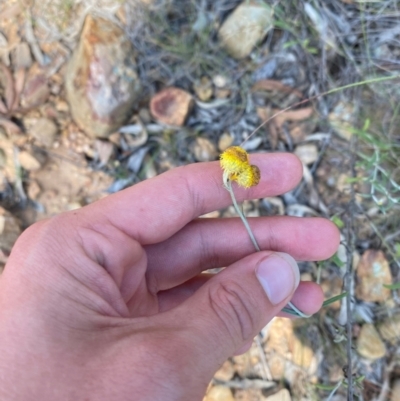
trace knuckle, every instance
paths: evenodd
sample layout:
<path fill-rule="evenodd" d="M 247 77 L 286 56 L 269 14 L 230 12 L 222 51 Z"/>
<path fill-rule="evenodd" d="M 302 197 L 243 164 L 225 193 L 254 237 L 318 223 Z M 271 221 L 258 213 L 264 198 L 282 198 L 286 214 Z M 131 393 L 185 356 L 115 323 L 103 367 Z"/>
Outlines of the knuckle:
<path fill-rule="evenodd" d="M 237 282 L 232 280 L 218 283 L 210 288 L 209 293 L 209 300 L 211 308 L 224 325 L 229 336 L 236 341 L 239 339 L 241 343 L 252 340 L 257 330 L 256 314 L 256 306 L 246 290 Z"/>

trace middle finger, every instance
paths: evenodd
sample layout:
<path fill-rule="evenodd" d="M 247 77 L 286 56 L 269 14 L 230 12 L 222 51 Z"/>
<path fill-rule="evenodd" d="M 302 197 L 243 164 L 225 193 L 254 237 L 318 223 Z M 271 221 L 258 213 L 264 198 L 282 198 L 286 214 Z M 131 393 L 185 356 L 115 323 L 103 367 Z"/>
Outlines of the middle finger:
<path fill-rule="evenodd" d="M 227 219 L 197 219 L 191 222 L 175 235 L 163 242 L 145 247 L 148 256 L 147 283 L 152 292 L 170 289 L 187 281 L 207 269 L 226 266 L 256 251 L 240 219 L 236 218 Z M 283 216 L 270 217 L 250 218 L 249 223 L 261 249 L 288 253 L 297 260 L 322 260 L 330 257 L 336 251 L 340 239 L 339 232 L 335 225 L 328 220 L 321 218 L 302 218 Z"/>

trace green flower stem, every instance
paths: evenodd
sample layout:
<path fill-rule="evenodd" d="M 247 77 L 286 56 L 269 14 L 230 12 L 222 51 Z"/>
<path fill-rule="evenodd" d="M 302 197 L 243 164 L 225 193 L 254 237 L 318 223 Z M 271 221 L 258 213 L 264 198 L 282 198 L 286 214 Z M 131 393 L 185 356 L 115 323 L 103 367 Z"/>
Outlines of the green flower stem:
<path fill-rule="evenodd" d="M 249 225 L 248 221 L 243 212 L 239 206 L 236 200 L 232 186 L 232 182 L 229 180 L 228 176 L 224 173 L 223 179 L 225 188 L 227 189 L 230 194 L 232 201 L 233 205 L 235 209 L 242 221 L 256 250 L 257 252 L 261 251 L 261 250 Z M 283 308 L 282 311 L 297 317 L 308 318 L 312 316 L 306 314 L 301 311 L 290 302 L 288 302 L 288 307 Z"/>

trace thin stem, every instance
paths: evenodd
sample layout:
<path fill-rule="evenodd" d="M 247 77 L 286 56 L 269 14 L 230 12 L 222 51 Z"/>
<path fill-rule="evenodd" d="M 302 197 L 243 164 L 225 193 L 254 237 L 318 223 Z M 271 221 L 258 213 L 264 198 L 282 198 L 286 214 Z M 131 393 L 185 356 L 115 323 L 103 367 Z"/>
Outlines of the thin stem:
<path fill-rule="evenodd" d="M 346 326 L 347 341 L 346 345 L 347 361 L 347 401 L 353 401 L 354 394 L 352 352 L 352 335 L 353 331 L 352 312 L 352 303 L 351 298 L 353 291 L 353 273 L 352 258 L 355 245 L 354 244 L 354 229 L 355 195 L 354 182 L 352 182 L 350 187 L 351 199 L 349 204 L 346 235 L 347 251 L 347 262 L 345 280 L 345 289 L 347 293 L 346 300 L 346 313 L 347 317 Z M 356 139 L 353 135 L 351 142 L 351 159 L 350 163 L 351 167 L 352 177 L 356 177 L 355 164 L 355 157 Z"/>
<path fill-rule="evenodd" d="M 225 187 L 228 191 L 231 197 L 233 205 L 235 209 L 242 221 L 255 248 L 258 253 L 261 249 L 258 244 L 246 218 L 243 212 L 237 202 L 234 193 L 231 180 L 229 180 L 228 176 L 224 173 L 223 179 Z M 299 317 L 308 318 L 312 316 L 306 314 L 301 311 L 290 302 L 287 303 L 290 308 L 286 307 L 281 310 L 285 312 L 293 315 Z"/>
<path fill-rule="evenodd" d="M 236 200 L 233 190 L 231 181 L 228 178 L 225 183 L 225 186 L 229 193 L 230 193 L 233 204 L 233 205 L 235 209 L 242 221 L 245 227 L 254 246 L 257 251 L 261 251 L 260 247 L 259 246 L 249 225 L 247 220 L 239 206 Z"/>

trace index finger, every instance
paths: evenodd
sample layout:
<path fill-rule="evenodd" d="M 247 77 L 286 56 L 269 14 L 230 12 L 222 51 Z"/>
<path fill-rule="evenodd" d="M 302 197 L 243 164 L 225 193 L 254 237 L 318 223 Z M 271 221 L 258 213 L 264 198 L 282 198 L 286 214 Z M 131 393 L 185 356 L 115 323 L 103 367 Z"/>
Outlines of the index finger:
<path fill-rule="evenodd" d="M 82 213 L 86 214 L 86 220 L 94 224 L 111 224 L 137 240 L 143 245 L 155 243 L 165 240 L 178 231 L 190 221 L 203 214 L 229 206 L 232 202 L 228 191 L 223 187 L 222 172 L 218 162 L 192 164 L 174 169 L 115 194 L 109 196 L 83 209 Z M 278 195 L 288 191 L 295 187 L 302 177 L 302 165 L 298 158 L 292 154 L 277 153 L 273 154 L 257 154 L 251 155 L 251 163 L 259 167 L 261 174 L 261 179 L 258 185 L 249 189 L 245 189 L 234 186 L 235 197 L 240 201 Z"/>

